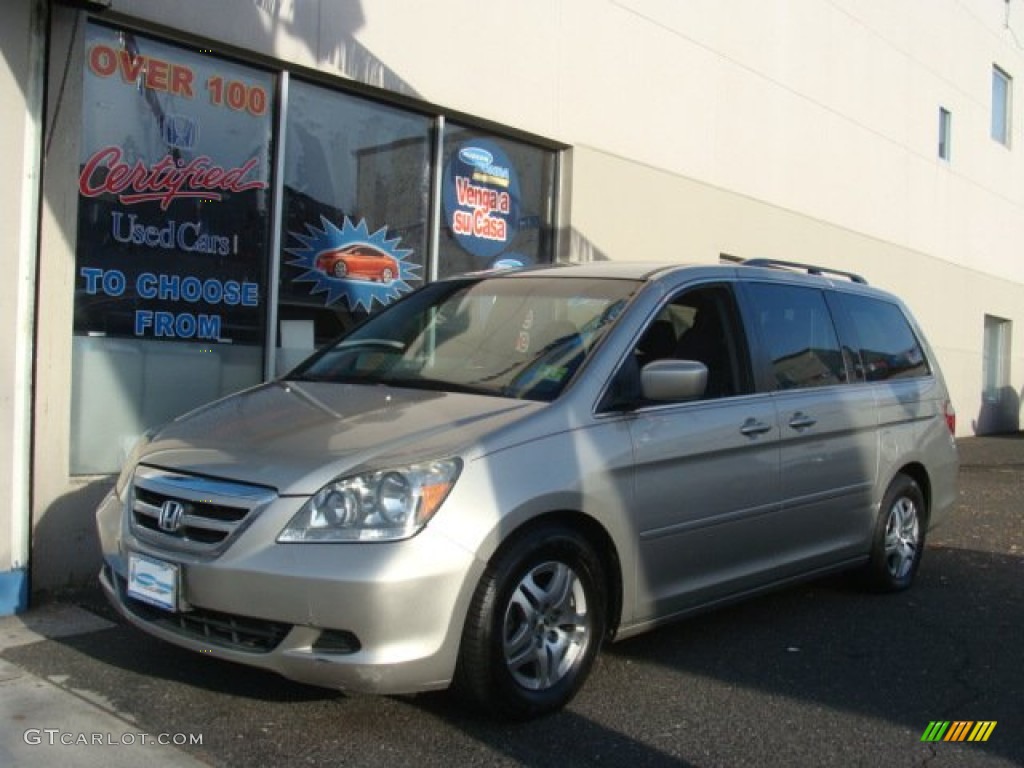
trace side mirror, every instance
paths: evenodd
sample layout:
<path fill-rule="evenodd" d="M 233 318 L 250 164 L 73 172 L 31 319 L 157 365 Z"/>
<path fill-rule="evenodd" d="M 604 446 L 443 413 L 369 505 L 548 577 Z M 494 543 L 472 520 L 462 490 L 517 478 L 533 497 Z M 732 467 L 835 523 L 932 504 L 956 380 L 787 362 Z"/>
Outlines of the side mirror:
<path fill-rule="evenodd" d="M 641 392 L 644 399 L 650 401 L 680 401 L 698 399 L 704 395 L 707 383 L 708 369 L 703 363 L 687 360 L 657 360 L 643 367 L 641 371 Z"/>

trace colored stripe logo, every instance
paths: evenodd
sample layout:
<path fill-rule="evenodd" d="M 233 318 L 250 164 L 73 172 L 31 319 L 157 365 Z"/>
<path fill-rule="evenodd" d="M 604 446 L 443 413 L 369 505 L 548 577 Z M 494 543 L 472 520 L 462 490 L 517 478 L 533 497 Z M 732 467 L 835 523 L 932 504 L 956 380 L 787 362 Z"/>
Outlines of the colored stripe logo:
<path fill-rule="evenodd" d="M 940 741 L 959 742 L 967 741 L 976 742 L 988 741 L 998 721 L 931 721 L 921 737 L 921 742 L 936 742 Z"/>

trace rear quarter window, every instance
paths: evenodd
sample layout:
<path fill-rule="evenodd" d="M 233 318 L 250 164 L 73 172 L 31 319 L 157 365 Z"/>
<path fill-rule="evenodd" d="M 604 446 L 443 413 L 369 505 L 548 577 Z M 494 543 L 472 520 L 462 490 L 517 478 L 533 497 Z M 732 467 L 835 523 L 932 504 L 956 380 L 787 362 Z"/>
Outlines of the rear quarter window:
<path fill-rule="evenodd" d="M 850 329 L 854 335 L 853 344 L 859 351 L 864 378 L 868 381 L 879 381 L 926 376 L 930 373 L 928 362 L 920 343 L 902 309 L 896 304 L 876 298 L 842 293 L 838 297 L 848 318 Z"/>

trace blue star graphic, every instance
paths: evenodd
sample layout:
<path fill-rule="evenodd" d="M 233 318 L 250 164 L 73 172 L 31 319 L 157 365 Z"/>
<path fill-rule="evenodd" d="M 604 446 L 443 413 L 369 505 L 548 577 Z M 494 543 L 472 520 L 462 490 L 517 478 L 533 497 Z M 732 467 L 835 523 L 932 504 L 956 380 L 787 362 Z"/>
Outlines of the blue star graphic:
<path fill-rule="evenodd" d="M 346 216 L 341 229 L 321 215 L 322 230 L 310 224 L 305 225 L 307 232 L 303 234 L 289 231 L 289 235 L 300 243 L 301 247 L 286 248 L 285 251 L 295 257 L 287 264 L 307 270 L 293 280 L 312 283 L 310 294 L 326 293 L 325 306 L 330 306 L 345 298 L 350 310 L 364 309 L 371 312 L 375 302 L 385 306 L 414 288 L 406 281 L 423 279 L 418 273 L 423 266 L 406 261 L 412 250 L 399 248 L 400 238 L 388 238 L 386 226 L 370 234 L 365 219 L 354 226 Z M 317 260 L 321 254 L 354 245 L 367 245 L 395 259 L 399 272 L 389 281 L 377 282 L 332 276 L 318 268 Z"/>

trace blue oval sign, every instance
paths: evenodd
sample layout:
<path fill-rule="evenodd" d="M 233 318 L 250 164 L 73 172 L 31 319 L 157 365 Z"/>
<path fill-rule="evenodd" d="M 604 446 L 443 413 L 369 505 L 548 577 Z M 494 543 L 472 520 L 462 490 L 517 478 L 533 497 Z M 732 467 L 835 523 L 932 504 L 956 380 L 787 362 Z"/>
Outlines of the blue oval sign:
<path fill-rule="evenodd" d="M 468 142 L 451 155 L 444 172 L 442 194 L 446 223 L 455 240 L 464 251 L 476 257 L 480 267 L 499 257 L 514 258 L 518 255 L 508 253 L 516 238 L 520 220 L 520 191 L 517 173 L 509 158 L 498 144 L 485 138 L 477 138 Z"/>
<path fill-rule="evenodd" d="M 483 148 L 476 146 L 462 148 L 459 152 L 459 156 L 462 161 L 470 165 L 480 168 L 486 168 L 492 165 L 494 161 L 493 155 Z"/>

